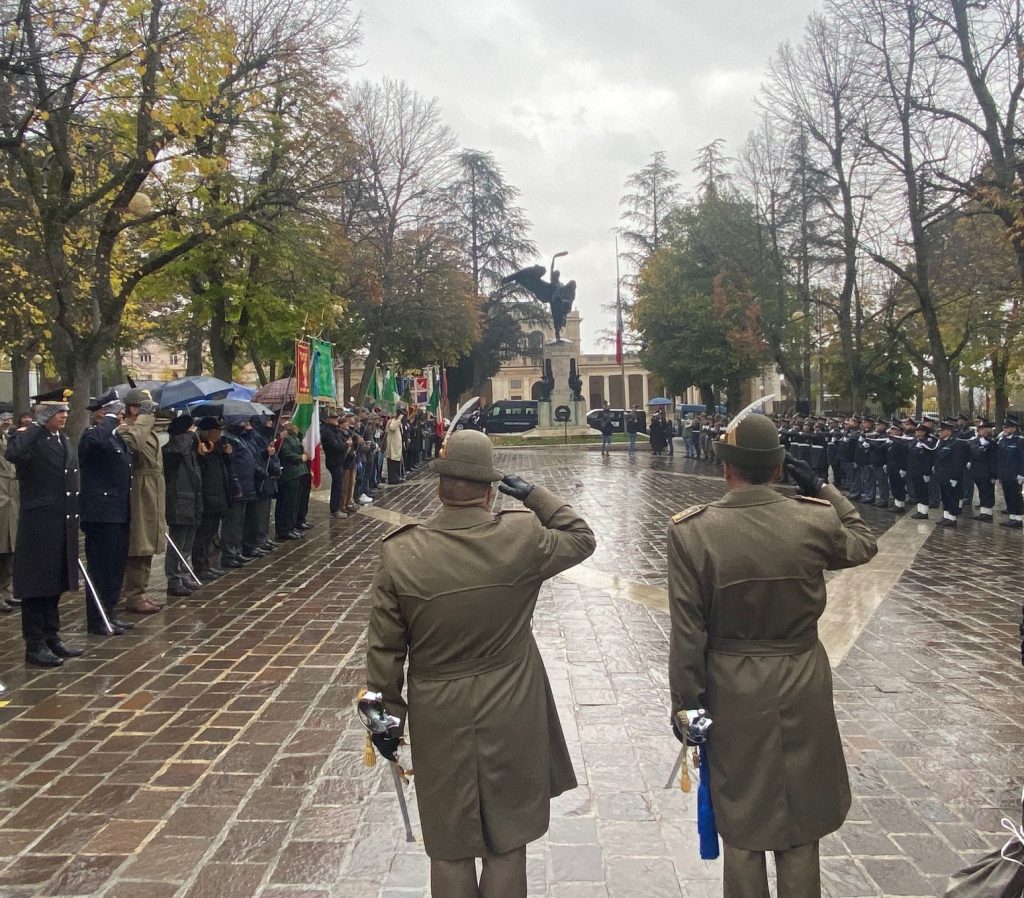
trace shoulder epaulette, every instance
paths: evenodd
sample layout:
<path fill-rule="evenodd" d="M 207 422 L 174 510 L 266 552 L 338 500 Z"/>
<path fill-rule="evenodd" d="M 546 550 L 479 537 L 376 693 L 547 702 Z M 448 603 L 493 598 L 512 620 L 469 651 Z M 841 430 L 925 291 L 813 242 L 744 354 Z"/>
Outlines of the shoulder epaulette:
<path fill-rule="evenodd" d="M 692 506 L 672 516 L 671 520 L 674 524 L 678 524 L 701 513 L 707 508 L 707 504 L 701 504 Z"/>
<path fill-rule="evenodd" d="M 826 499 L 798 494 L 794 494 L 793 498 L 804 502 L 808 502 L 821 505 L 830 506 L 833 504 Z"/>
<path fill-rule="evenodd" d="M 530 509 L 519 507 L 515 507 L 511 508 L 500 509 L 497 513 L 499 516 L 501 515 L 519 513 L 533 513 Z"/>
<path fill-rule="evenodd" d="M 419 522 L 408 522 L 397 527 L 386 534 L 382 538 L 382 542 L 386 541 L 399 534 L 414 527 L 419 526 Z"/>

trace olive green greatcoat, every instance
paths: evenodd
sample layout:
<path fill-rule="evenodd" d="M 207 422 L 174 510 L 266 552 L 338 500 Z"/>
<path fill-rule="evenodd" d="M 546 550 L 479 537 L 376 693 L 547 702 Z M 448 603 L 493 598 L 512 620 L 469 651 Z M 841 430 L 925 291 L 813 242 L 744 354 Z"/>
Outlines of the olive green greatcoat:
<path fill-rule="evenodd" d="M 366 664 L 369 689 L 382 692 L 388 712 L 409 719 L 413 766 L 425 848 L 431 858 L 449 860 L 511 851 L 541 836 L 548 828 L 550 798 L 577 785 L 542 660 L 532 635 L 531 620 L 542 581 L 581 562 L 595 550 L 595 539 L 588 525 L 560 497 L 536 486 L 525 502 L 528 509 L 495 513 L 480 507 L 444 508 L 420 525 L 410 525 L 384 537 L 373 587 Z M 403 664 L 409 652 L 408 706 L 402 698 Z"/>
<path fill-rule="evenodd" d="M 7 445 L 7 437 L 0 438 L 0 554 L 10 554 L 15 552 L 19 505 L 19 489 L 15 465 L 4 457 Z"/>
<path fill-rule="evenodd" d="M 118 426 L 117 430 L 132 453 L 131 516 L 128 556 L 152 556 L 165 551 L 165 515 L 166 491 L 160 440 L 154 428 L 156 421 L 155 416 L 150 414 L 140 414 L 135 421 L 126 421 Z"/>
<path fill-rule="evenodd" d="M 850 502 L 831 486 L 822 487 L 819 499 L 794 500 L 767 486 L 751 486 L 729 491 L 722 499 L 675 516 L 669 528 L 670 676 L 673 712 L 704 707 L 713 721 L 709 735 L 710 788 L 719 831 L 725 843 L 748 850 L 784 850 L 815 841 L 843 825 L 851 801 L 848 777 L 833 704 L 829 659 L 817 637 L 817 621 L 827 605 L 823 571 L 855 566 L 870 560 L 877 551 L 875 539 Z"/>

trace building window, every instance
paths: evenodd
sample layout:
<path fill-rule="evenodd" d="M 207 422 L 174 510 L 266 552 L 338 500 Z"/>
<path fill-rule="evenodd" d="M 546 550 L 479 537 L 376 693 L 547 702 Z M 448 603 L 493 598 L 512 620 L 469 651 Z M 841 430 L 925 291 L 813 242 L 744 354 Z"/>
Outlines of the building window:
<path fill-rule="evenodd" d="M 172 353 L 170 356 L 170 365 L 174 366 L 179 364 L 179 355 L 176 353 Z"/>
<path fill-rule="evenodd" d="M 139 351 L 139 361 L 143 363 L 148 363 L 152 362 L 152 356 L 150 352 L 146 351 Z"/>

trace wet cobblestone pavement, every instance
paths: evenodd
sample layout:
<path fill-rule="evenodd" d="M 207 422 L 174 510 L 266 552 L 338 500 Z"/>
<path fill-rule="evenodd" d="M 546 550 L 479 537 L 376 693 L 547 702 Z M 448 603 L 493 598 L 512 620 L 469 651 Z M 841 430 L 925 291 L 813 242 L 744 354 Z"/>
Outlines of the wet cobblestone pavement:
<path fill-rule="evenodd" d="M 377 540 L 400 515 L 424 517 L 434 509 L 434 479 L 421 475 L 387 493 L 370 511 L 339 522 L 328 519 L 324 501 L 311 502 L 317 526 L 310 535 L 143 620 L 123 638 L 84 636 L 81 595 L 62 600 L 67 641 L 87 647 L 87 655 L 51 672 L 25 669 L 16 614 L 0 617 L 0 680 L 7 688 L 0 711 L 0 897 L 97 895 L 109 898 L 425 898 L 428 863 L 419 844 L 405 844 L 395 795 L 384 767 L 362 767 L 363 734 L 352 714 L 354 692 L 363 682 L 364 633 Z M 1023 539 L 1019 533 L 969 522 L 952 533 L 871 509 L 864 516 L 895 547 L 914 546 L 894 569 L 854 572 L 835 588 L 870 591 L 877 578 L 891 576 L 893 585 L 835 669 L 836 699 L 856 798 L 847 824 L 822 844 L 824 883 L 830 896 L 939 895 L 950 873 L 1003 839 L 998 818 L 1014 811 L 1024 777 L 1024 707 L 1016 632 Z M 697 859 L 694 795 L 663 788 L 678 749 L 665 724 L 668 708 L 664 535 L 670 513 L 720 495 L 724 488 L 714 465 L 616 451 L 609 460 L 576 447 L 499 453 L 498 465 L 556 490 L 578 507 L 598 534 L 598 550 L 585 566 L 549 582 L 541 593 L 535 626 L 581 786 L 554 801 L 550 834 L 528 849 L 530 895 L 557 898 L 720 895 L 721 865 Z"/>

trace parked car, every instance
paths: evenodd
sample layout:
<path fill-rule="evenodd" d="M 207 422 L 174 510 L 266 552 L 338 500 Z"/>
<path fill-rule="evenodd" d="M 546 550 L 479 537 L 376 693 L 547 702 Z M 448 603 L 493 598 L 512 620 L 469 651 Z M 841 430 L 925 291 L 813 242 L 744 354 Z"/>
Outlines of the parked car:
<path fill-rule="evenodd" d="M 631 410 L 616 409 L 608 409 L 611 415 L 615 426 L 615 432 L 626 433 L 625 420 Z M 603 409 L 595 409 L 588 412 L 586 419 L 588 426 L 598 431 L 602 428 L 600 422 Z M 641 410 L 637 412 L 640 425 L 640 432 L 647 434 L 647 417 L 645 412 Z"/>
<path fill-rule="evenodd" d="M 533 400 L 498 400 L 486 409 L 480 417 L 482 428 L 486 434 L 498 434 L 521 433 L 537 427 L 537 402 Z"/>

